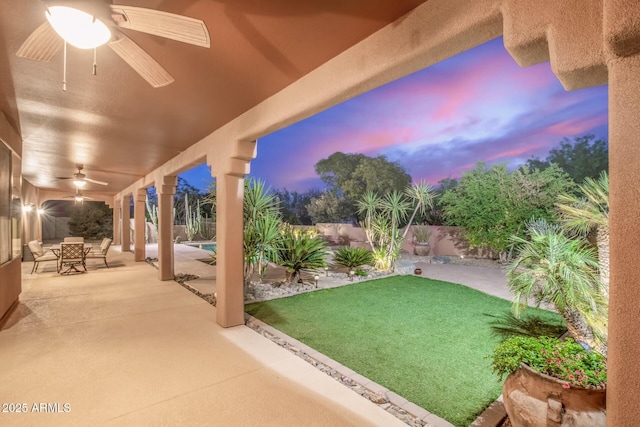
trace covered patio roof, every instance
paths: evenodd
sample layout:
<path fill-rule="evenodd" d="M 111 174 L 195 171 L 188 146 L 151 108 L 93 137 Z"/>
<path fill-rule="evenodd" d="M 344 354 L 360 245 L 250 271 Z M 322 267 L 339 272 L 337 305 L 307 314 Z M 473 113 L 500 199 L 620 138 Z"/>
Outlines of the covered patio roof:
<path fill-rule="evenodd" d="M 28 36 L 45 21 L 45 4 L 40 0 L 10 0 L 3 3 L 0 14 L 0 109 L 23 139 L 22 176 L 38 188 L 73 192 L 73 184 L 68 180 L 55 180 L 73 175 L 77 164 L 84 165 L 87 177 L 110 183 L 105 187 L 91 183 L 86 186 L 87 192 L 113 195 L 171 159 L 214 131 L 417 6 L 425 0 L 281 1 L 237 0 L 172 2 L 153 0 L 115 1 L 122 4 L 160 10 L 204 20 L 210 34 L 211 48 L 205 48 L 127 29 L 121 30 L 147 52 L 176 79 L 166 87 L 152 88 L 107 45 L 97 48 L 97 76 L 92 75 L 93 51 L 68 47 L 67 90 L 62 91 L 63 51 L 59 52 L 50 63 L 17 57 L 16 53 Z"/>

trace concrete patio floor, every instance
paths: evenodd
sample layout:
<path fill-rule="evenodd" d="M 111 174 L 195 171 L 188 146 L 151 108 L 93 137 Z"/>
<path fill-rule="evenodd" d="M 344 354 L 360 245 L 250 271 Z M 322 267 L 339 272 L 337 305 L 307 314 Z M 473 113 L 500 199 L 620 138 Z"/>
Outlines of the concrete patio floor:
<path fill-rule="evenodd" d="M 146 263 L 134 263 L 132 253 L 121 254 L 116 246 L 109 254 L 109 270 L 98 260 L 89 261 L 87 273 L 60 277 L 52 263 L 41 265 L 37 274 L 30 275 L 31 262 L 23 262 L 23 291 L 20 304 L 0 332 L 0 393 L 2 403 L 26 404 L 27 413 L 0 413 L 0 426 L 36 425 L 127 425 L 312 426 L 403 426 L 402 422 L 292 354 L 244 326 L 224 329 L 215 324 L 215 308 L 172 281 L 160 282 L 155 270 Z M 47 412 L 33 412 L 43 407 Z"/>

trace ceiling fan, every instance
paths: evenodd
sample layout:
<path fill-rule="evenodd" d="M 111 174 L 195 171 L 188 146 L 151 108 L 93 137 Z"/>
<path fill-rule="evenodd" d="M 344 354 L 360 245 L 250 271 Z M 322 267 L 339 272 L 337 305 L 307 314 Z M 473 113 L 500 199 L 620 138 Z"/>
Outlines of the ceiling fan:
<path fill-rule="evenodd" d="M 89 182 L 101 185 L 108 185 L 107 182 L 100 181 L 89 178 L 82 172 L 83 168 L 83 165 L 76 165 L 78 172 L 74 173 L 72 177 L 55 177 L 59 180 L 72 179 L 74 184 L 78 190 L 85 186 L 87 182 Z"/>
<path fill-rule="evenodd" d="M 65 196 L 62 198 L 67 199 L 72 199 L 77 203 L 82 203 L 86 200 L 92 200 L 94 199 L 90 197 L 83 194 L 82 190 L 81 190 L 77 188 L 74 196 Z"/>
<path fill-rule="evenodd" d="M 66 43 L 82 49 L 94 49 L 94 75 L 96 71 L 95 49 L 105 43 L 154 88 L 163 87 L 173 82 L 174 78 L 144 50 L 118 29 L 120 28 L 134 30 L 202 47 L 210 48 L 210 37 L 206 25 L 202 20 L 152 9 L 121 5 L 115 5 L 109 0 L 43 0 L 46 20 L 28 37 L 16 53 L 18 57 L 34 60 L 49 62 L 63 47 L 66 60 Z M 67 87 L 64 79 L 63 90 Z"/>

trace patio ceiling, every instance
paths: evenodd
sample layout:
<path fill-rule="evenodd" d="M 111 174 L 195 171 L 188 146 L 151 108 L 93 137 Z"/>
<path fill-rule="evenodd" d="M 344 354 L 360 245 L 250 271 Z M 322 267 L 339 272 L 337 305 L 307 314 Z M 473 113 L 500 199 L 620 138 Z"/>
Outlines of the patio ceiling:
<path fill-rule="evenodd" d="M 204 20 L 211 35 L 211 49 L 206 49 L 134 31 L 123 31 L 175 77 L 175 83 L 154 90 L 108 47 L 98 48 L 98 76 L 92 76 L 93 52 L 69 47 L 67 66 L 67 92 L 62 91 L 63 54 L 59 54 L 49 63 L 32 61 L 16 57 L 15 53 L 31 32 L 45 21 L 42 0 L 4 0 L 0 10 L 0 109 L 23 138 L 22 176 L 37 187 L 73 191 L 71 180 L 56 180 L 55 177 L 72 176 L 76 164 L 83 164 L 88 178 L 109 182 L 107 187 L 89 183 L 86 188 L 88 193 L 115 194 L 215 130 L 335 56 L 416 7 L 426 0 L 242 0 L 192 1 L 129 0 L 116 3 L 149 8 L 195 17 Z"/>

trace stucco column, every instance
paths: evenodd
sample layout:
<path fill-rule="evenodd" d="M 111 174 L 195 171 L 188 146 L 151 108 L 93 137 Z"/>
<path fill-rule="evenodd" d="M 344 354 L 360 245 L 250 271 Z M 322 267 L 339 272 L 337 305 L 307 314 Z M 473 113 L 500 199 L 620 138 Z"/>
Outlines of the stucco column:
<path fill-rule="evenodd" d="M 217 322 L 224 328 L 244 324 L 243 244 L 243 208 L 244 180 L 243 176 L 222 174 L 217 176 L 216 182 L 217 200 L 216 218 L 217 230 L 216 242 L 217 262 L 216 286 L 217 296 Z"/>
<path fill-rule="evenodd" d="M 640 210 L 640 188 L 638 181 L 640 166 L 640 55 L 628 58 L 622 58 L 609 61 L 609 154 L 610 186 L 610 267 L 608 362 L 607 426 L 624 427 L 638 425 L 640 418 L 639 398 L 640 394 L 640 270 L 638 266 L 638 249 L 640 245 L 640 222 L 637 217 Z"/>
<path fill-rule="evenodd" d="M 121 228 L 121 252 L 130 252 L 130 239 L 131 232 L 130 219 L 130 207 L 131 199 L 130 194 L 122 197 L 121 210 L 122 221 Z"/>
<path fill-rule="evenodd" d="M 121 202 L 120 200 L 114 200 L 113 209 L 113 245 L 120 245 L 121 243 L 120 234 Z"/>
<path fill-rule="evenodd" d="M 156 181 L 156 187 L 158 199 L 158 271 L 160 280 L 174 280 L 174 268 L 173 261 L 174 257 L 173 250 L 173 197 L 175 193 L 177 180 L 176 176 L 165 176 Z"/>
<path fill-rule="evenodd" d="M 145 237 L 146 224 L 145 209 L 146 187 L 138 190 L 134 193 L 134 221 L 135 225 L 134 236 L 134 260 L 138 262 L 144 261 L 146 256 L 145 247 L 146 242 Z"/>
<path fill-rule="evenodd" d="M 238 141 L 232 145 L 231 153 L 211 152 L 207 157 L 207 162 L 212 168 L 212 175 L 216 177 L 216 227 L 217 231 L 216 242 L 217 263 L 216 268 L 216 291 L 217 295 L 216 316 L 217 323 L 225 328 L 244 324 L 244 294 L 243 219 L 244 178 L 249 172 L 250 160 L 256 157 L 256 143 L 252 141 Z"/>

